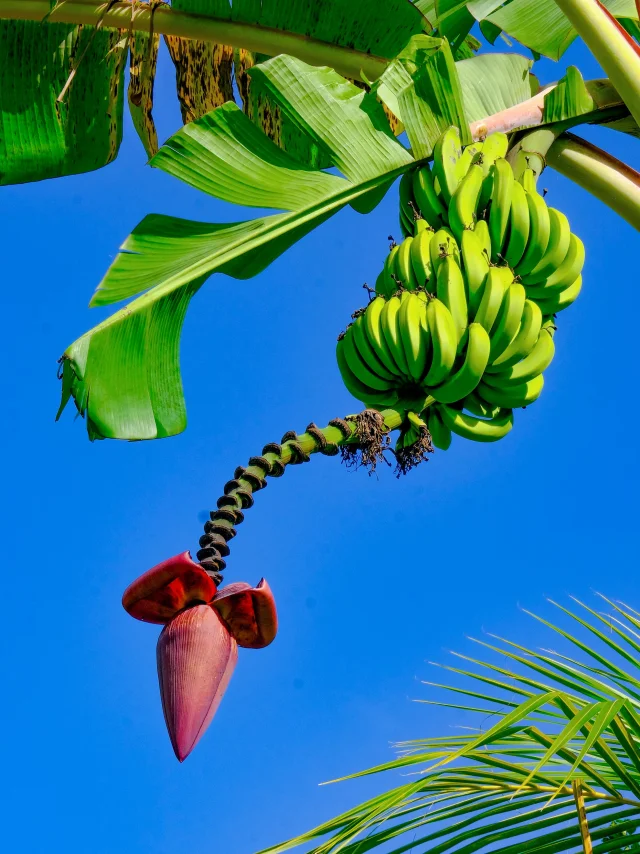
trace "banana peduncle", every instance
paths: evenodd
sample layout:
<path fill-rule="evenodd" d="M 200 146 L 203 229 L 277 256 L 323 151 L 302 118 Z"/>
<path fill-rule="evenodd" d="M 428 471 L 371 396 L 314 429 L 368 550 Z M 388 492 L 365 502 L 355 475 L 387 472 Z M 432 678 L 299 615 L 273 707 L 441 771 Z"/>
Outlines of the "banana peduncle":
<path fill-rule="evenodd" d="M 405 419 L 405 412 L 393 409 L 378 410 L 366 409 L 357 415 L 334 419 L 324 428 L 318 428 L 314 423 L 309 424 L 304 433 L 286 432 L 280 443 L 267 443 L 259 456 L 250 457 L 248 466 L 236 468 L 233 479 L 224 484 L 223 494 L 217 501 L 217 509 L 210 512 L 210 520 L 205 523 L 205 532 L 201 538 L 197 558 L 201 565 L 219 585 L 226 565 L 224 558 L 229 555 L 229 542 L 236 534 L 235 526 L 244 520 L 244 511 L 253 505 L 255 492 L 267 486 L 267 477 L 281 477 L 288 466 L 308 462 L 311 455 L 317 452 L 329 456 L 334 456 L 342 452 L 342 457 L 349 465 L 357 461 L 356 454 L 360 453 L 360 462 L 373 470 L 385 447 L 383 439 L 391 431 L 400 427 Z"/>

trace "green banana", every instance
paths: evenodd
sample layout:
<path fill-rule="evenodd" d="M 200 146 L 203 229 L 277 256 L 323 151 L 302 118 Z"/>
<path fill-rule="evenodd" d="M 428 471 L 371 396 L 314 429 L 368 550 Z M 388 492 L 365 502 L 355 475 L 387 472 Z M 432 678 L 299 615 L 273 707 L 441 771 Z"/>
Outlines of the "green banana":
<path fill-rule="evenodd" d="M 459 345 L 467 328 L 468 314 L 466 294 L 464 278 L 459 265 L 451 254 L 444 258 L 437 271 L 437 296 L 449 310 L 453 319 L 456 330 L 456 345 Z"/>
<path fill-rule="evenodd" d="M 426 307 L 424 302 L 415 295 L 406 292 L 402 294 L 398 318 L 401 339 L 404 351 L 405 358 L 411 378 L 418 382 L 422 379 L 426 369 L 429 349 L 429 339 L 423 330 L 426 323 Z"/>
<path fill-rule="evenodd" d="M 389 351 L 397 367 L 398 373 L 409 380 L 410 377 L 405 357 L 401 339 L 398 319 L 398 315 L 400 307 L 400 299 L 394 296 L 388 299 L 381 313 L 381 327 L 383 335 Z"/>
<path fill-rule="evenodd" d="M 497 387 L 496 375 L 486 374 L 485 378 L 477 387 L 478 394 L 489 403 L 511 409 L 525 407 L 537 400 L 541 393 L 544 385 L 543 374 L 539 375 L 526 382 L 518 384 Z"/>
<path fill-rule="evenodd" d="M 502 354 L 517 334 L 520 327 L 526 299 L 526 290 L 520 283 L 514 282 L 507 289 L 491 337 L 491 349 L 490 356 L 492 361 Z"/>
<path fill-rule="evenodd" d="M 472 229 L 475 223 L 478 200 L 482 187 L 484 176 L 482 167 L 477 164 L 473 164 L 462 179 L 454 193 L 448 208 L 449 225 L 458 243 L 466 229 Z"/>
<path fill-rule="evenodd" d="M 384 392 L 388 390 L 390 386 L 390 379 L 379 376 L 373 368 L 366 362 L 365 358 L 358 349 L 356 344 L 352 325 L 348 327 L 342 340 L 344 353 L 348 366 L 357 379 L 366 386 L 378 392 Z"/>
<path fill-rule="evenodd" d="M 337 360 L 342 379 L 348 391 L 357 399 L 367 404 L 373 404 L 383 406 L 394 406 L 398 401 L 398 397 L 396 392 L 392 389 L 382 392 L 374 390 L 362 382 L 354 375 L 349 366 L 344 351 L 343 339 L 338 340 L 336 351 Z"/>
<path fill-rule="evenodd" d="M 476 141 L 466 146 L 462 151 L 458 164 L 458 167 L 462 180 L 469 170 L 473 162 L 478 162 L 479 158 L 475 157 L 482 151 L 484 145 L 483 141 Z"/>
<path fill-rule="evenodd" d="M 482 189 L 478 203 L 478 211 L 480 215 L 487 207 L 491 198 L 493 186 L 493 172 L 492 168 L 496 160 L 500 158 L 505 158 L 508 150 L 508 137 L 499 131 L 487 137 L 484 143 L 482 151 L 476 161 L 482 165 L 485 177 Z"/>
<path fill-rule="evenodd" d="M 536 344 L 526 358 L 501 372 L 493 374 L 495 377 L 508 383 L 520 383 L 527 382 L 543 372 L 550 364 L 554 356 L 555 348 L 553 337 L 553 330 L 544 326 L 541 331 Z"/>
<path fill-rule="evenodd" d="M 542 258 L 529 274 L 520 273 L 524 285 L 534 285 L 543 283 L 547 277 L 559 268 L 565 259 L 569 251 L 571 232 L 567 217 L 561 212 L 549 207 L 550 233 L 549 240 L 546 252 Z"/>
<path fill-rule="evenodd" d="M 370 302 L 363 317 L 367 337 L 376 355 L 388 371 L 397 376 L 398 368 L 391 354 L 382 329 L 381 318 L 386 302 L 383 297 L 378 296 Z"/>
<path fill-rule="evenodd" d="M 465 230 L 462 235 L 460 247 L 464 273 L 467 287 L 469 316 L 473 320 L 481 302 L 484 285 L 489 271 L 489 258 L 476 231 Z"/>
<path fill-rule="evenodd" d="M 513 188 L 510 213 L 509 230 L 509 235 L 506 247 L 504 251 L 504 260 L 514 269 L 521 259 L 525 251 L 529 236 L 530 224 L 529 208 L 524 188 L 519 182 L 515 182 Z"/>
<path fill-rule="evenodd" d="M 549 210 L 542 196 L 536 191 L 531 192 L 525 188 L 530 218 L 530 231 L 527 246 L 523 256 L 516 266 L 515 271 L 521 277 L 529 274 L 541 260 L 546 252 L 550 236 L 550 223 Z"/>
<path fill-rule="evenodd" d="M 446 216 L 446 210 L 434 186 L 433 177 L 429 165 L 425 164 L 413 173 L 412 180 L 412 188 L 417 208 L 429 226 L 436 230 L 441 227 Z"/>
<path fill-rule="evenodd" d="M 441 450 L 446 450 L 450 447 L 452 439 L 451 430 L 445 425 L 440 416 L 436 406 L 431 406 L 427 411 L 427 425 L 434 447 Z"/>
<path fill-rule="evenodd" d="M 556 314 L 571 305 L 577 298 L 582 288 L 582 277 L 580 274 L 575 281 L 570 286 L 546 299 L 538 301 L 542 314 L 546 316 Z"/>
<path fill-rule="evenodd" d="M 406 237 L 413 235 L 415 218 L 414 207 L 414 199 L 412 185 L 412 177 L 410 173 L 405 172 L 400 180 L 399 189 L 400 225 Z"/>
<path fill-rule="evenodd" d="M 359 315 L 350 328 L 350 331 L 353 336 L 355 346 L 364 364 L 378 376 L 389 383 L 394 384 L 397 380 L 397 372 L 387 368 L 382 359 L 379 359 L 370 341 L 366 331 L 366 323 L 363 315 Z M 347 344 L 346 353 L 348 357 L 349 349 Z"/>
<path fill-rule="evenodd" d="M 484 328 L 479 323 L 471 323 L 468 328 L 465 357 L 463 362 L 457 371 L 449 376 L 442 385 L 430 389 L 431 396 L 441 403 L 454 403 L 467 397 L 476 387 L 481 380 L 489 359 L 490 349 L 490 339 Z"/>
<path fill-rule="evenodd" d="M 426 317 L 431 339 L 431 363 L 428 371 L 423 380 L 423 386 L 437 386 L 444 380 L 449 373 L 454 363 L 457 349 L 457 339 L 455 323 L 448 308 L 437 297 L 428 301 L 426 308 Z"/>
<path fill-rule="evenodd" d="M 474 233 L 480 241 L 483 250 L 488 260 L 491 258 L 491 243 L 488 224 L 486 220 L 482 219 L 477 221 L 476 225 L 474 229 Z"/>
<path fill-rule="evenodd" d="M 463 408 L 473 415 L 484 418 L 494 418 L 504 413 L 501 407 L 488 404 L 479 397 L 475 391 L 466 397 L 463 403 Z"/>
<path fill-rule="evenodd" d="M 486 368 L 489 373 L 501 371 L 515 364 L 523 358 L 527 357 L 537 342 L 542 325 L 542 313 L 537 303 L 527 298 L 524 305 L 520 327 L 518 333 L 505 350 Z"/>
<path fill-rule="evenodd" d="M 407 237 L 400 245 L 394 258 L 393 271 L 396 277 L 407 290 L 414 290 L 417 286 L 417 282 L 414 277 L 410 253 L 414 237 Z"/>
<path fill-rule="evenodd" d="M 462 154 L 460 143 L 460 134 L 457 127 L 451 126 L 441 134 L 434 147 L 433 172 L 439 183 L 441 196 L 446 206 L 448 206 L 462 176 L 458 165 Z"/>
<path fill-rule="evenodd" d="M 464 438 L 481 442 L 490 442 L 499 440 L 509 433 L 513 425 L 513 413 L 509 411 L 506 415 L 486 420 L 465 414 L 444 404 L 441 408 L 442 420 L 451 431 Z"/>
<path fill-rule="evenodd" d="M 506 290 L 512 282 L 513 276 L 510 268 L 492 266 L 489 270 L 485 283 L 481 301 L 474 320 L 483 325 L 486 331 L 490 334 L 498 316 Z"/>
<path fill-rule="evenodd" d="M 394 278 L 394 260 L 399 248 L 399 244 L 393 244 L 390 249 L 389 253 L 386 257 L 381 275 L 382 279 L 381 284 L 381 289 L 378 291 L 380 276 L 376 282 L 376 288 L 377 292 L 387 297 L 393 294 L 398 289 L 398 285 Z"/>
<path fill-rule="evenodd" d="M 564 260 L 557 269 L 550 274 L 538 287 L 530 289 L 539 296 L 543 298 L 552 296 L 554 291 L 562 290 L 572 284 L 582 272 L 585 258 L 585 249 L 582 241 L 572 232 L 570 236 L 569 248 Z"/>
<path fill-rule="evenodd" d="M 453 255 L 458 264 L 460 264 L 460 254 L 458 245 L 451 231 L 447 228 L 443 227 L 437 231 L 432 235 L 429 247 L 431 267 L 436 275 L 442 261 L 449 255 Z"/>
<path fill-rule="evenodd" d="M 489 231 L 492 249 L 492 259 L 495 263 L 502 258 L 503 249 L 509 223 L 509 218 L 515 180 L 511 166 L 505 158 L 498 158 L 495 162 L 493 168 L 493 182 L 489 215 Z"/>
<path fill-rule="evenodd" d="M 411 243 L 410 256 L 413 274 L 418 286 L 424 288 L 432 277 L 433 271 L 430 254 L 430 243 L 434 232 L 425 228 L 418 231 L 416 236 Z M 424 220 L 418 220 L 418 222 L 424 222 Z"/>

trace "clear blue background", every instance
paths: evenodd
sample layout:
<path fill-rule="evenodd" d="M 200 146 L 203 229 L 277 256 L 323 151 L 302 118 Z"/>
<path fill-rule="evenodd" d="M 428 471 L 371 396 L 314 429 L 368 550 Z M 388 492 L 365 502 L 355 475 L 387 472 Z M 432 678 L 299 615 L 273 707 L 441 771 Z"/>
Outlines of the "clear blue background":
<path fill-rule="evenodd" d="M 317 788 L 321 781 L 389 759 L 392 741 L 450 731 L 461 715 L 411 701 L 439 696 L 420 680 L 444 678 L 426 660 L 444 661 L 449 648 L 478 653 L 464 636 L 488 629 L 536 644 L 545 633 L 518 610 L 518 603 L 551 614 L 543 594 L 564 599 L 568 591 L 588 598 L 592 587 L 640 605 L 637 580 L 638 378 L 637 234 L 601 204 L 557 174 L 544 174 L 550 203 L 564 209 L 588 248 L 583 295 L 560 319 L 556 354 L 541 401 L 518 416 L 513 434 L 494 446 L 455 440 L 451 448 L 398 482 L 389 469 L 374 477 L 346 471 L 335 459 L 315 458 L 262 491 L 234 543 L 226 580 L 269 580 L 277 598 L 282 628 L 274 645 L 261 652 L 244 651 L 217 718 L 193 755 L 181 767 L 174 758 L 164 728 L 155 675 L 156 628 L 131 620 L 120 607 L 121 592 L 134 577 L 163 558 L 196 545 L 204 516 L 237 466 L 287 431 L 358 409 L 342 386 L 334 360 L 335 337 L 364 299 L 361 283 L 374 281 L 387 249 L 387 234 L 398 233 L 395 191 L 367 218 L 346 210 L 294 247 L 256 280 L 240 283 L 217 275 L 195 297 L 183 333 L 182 359 L 190 425 L 185 435 L 149 444 L 88 443 L 82 422 L 53 420 L 58 401 L 56 362 L 64 347 L 103 316 L 85 309 L 91 294 L 125 235 L 149 211 L 214 221 L 244 216 L 146 166 L 143 150 L 129 127 L 119 160 L 98 173 L 2 190 L 4 310 L 2 320 L 4 417 L 0 425 L 3 463 L 2 752 L 3 849 L 22 854 L 169 854 L 175 852 L 245 854 L 299 832 L 376 791 L 381 779 Z M 158 81 L 156 114 L 162 139 L 179 126 L 170 69 L 165 58 Z M 637 142 L 612 131 L 586 130 L 585 134 L 638 167 Z M 600 74 L 584 50 L 575 45 L 561 63 L 576 62 L 587 78 Z M 543 82 L 557 79 L 562 71 L 545 61 L 536 67 Z M 234 358 L 233 381 L 214 382 L 231 354 Z"/>

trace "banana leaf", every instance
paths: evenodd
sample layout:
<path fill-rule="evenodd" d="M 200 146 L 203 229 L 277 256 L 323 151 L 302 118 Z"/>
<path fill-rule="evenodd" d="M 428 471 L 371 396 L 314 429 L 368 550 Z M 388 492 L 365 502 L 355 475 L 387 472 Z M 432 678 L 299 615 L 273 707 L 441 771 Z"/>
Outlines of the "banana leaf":
<path fill-rule="evenodd" d="M 394 180 L 417 162 L 392 134 L 375 92 L 365 92 L 328 68 L 317 68 L 283 55 L 253 68 L 251 74 L 297 129 L 306 135 L 343 177 L 305 165 L 272 142 L 231 102 L 184 127 L 163 146 L 150 164 L 199 189 L 231 203 L 283 211 L 253 220 L 219 225 L 155 215 L 147 216 L 125 242 L 94 296 L 91 305 L 106 305 L 137 296 L 134 301 L 80 338 L 65 351 L 62 359 L 63 405 L 72 397 L 79 411 L 86 416 L 90 438 L 152 439 L 183 431 L 186 421 L 178 361 L 179 336 L 185 312 L 192 295 L 216 270 L 241 279 L 255 276 L 297 240 L 348 204 L 364 214 L 378 204 Z M 467 127 L 453 60 L 447 41 L 432 45 L 429 59 L 444 75 L 439 84 L 452 96 L 445 115 L 438 108 L 428 117 L 429 107 L 418 88 L 403 93 L 414 114 L 429 118 L 434 140 L 451 121 Z M 424 139 L 423 124 L 406 121 L 409 140 L 426 158 L 432 153 Z"/>

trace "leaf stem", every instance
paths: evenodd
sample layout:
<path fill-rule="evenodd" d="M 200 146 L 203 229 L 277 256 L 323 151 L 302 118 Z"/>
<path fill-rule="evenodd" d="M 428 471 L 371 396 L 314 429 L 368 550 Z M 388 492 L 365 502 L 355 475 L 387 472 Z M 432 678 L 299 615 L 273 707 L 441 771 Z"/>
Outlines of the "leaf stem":
<path fill-rule="evenodd" d="M 312 65 L 333 67 L 344 76 L 354 79 L 376 80 L 386 68 L 390 59 L 346 47 L 339 46 L 300 34 L 252 24 L 187 13 L 164 5 L 152 9 L 148 3 L 116 2 L 105 12 L 105 4 L 89 0 L 66 0 L 51 11 L 50 0 L 0 0 L 0 19 L 11 19 L 41 21 L 46 17 L 49 22 L 95 25 L 102 19 L 103 26 L 149 33 L 153 31 L 160 34 L 227 44 L 272 56 L 285 53 L 295 56 Z"/>
<path fill-rule="evenodd" d="M 626 32 L 613 15 L 597 0 L 554 0 L 558 6 L 568 19 L 607 74 L 613 85 L 620 94 L 636 122 L 640 123 L 640 48 Z"/>
<path fill-rule="evenodd" d="M 571 133 L 563 133 L 549 149 L 546 158 L 549 165 L 585 189 L 607 205 L 636 229 L 640 231 L 640 173 L 596 146 Z"/>
<path fill-rule="evenodd" d="M 401 426 L 405 419 L 404 411 L 392 409 L 380 410 L 368 410 L 345 419 L 334 419 L 322 430 L 312 423 L 302 435 L 291 431 L 285 434 L 280 443 L 270 443 L 264 446 L 261 456 L 250 457 L 248 467 L 239 467 L 235 470 L 233 479 L 226 483 L 222 495 L 217 502 L 217 510 L 211 512 L 211 520 L 205 524 L 205 533 L 200 539 L 200 547 L 197 557 L 203 567 L 219 582 L 221 578 L 220 572 L 226 567 L 224 559 L 229 553 L 228 542 L 236 535 L 235 526 L 244 520 L 243 511 L 253 506 L 253 494 L 267 485 L 266 477 L 279 477 L 284 474 L 286 466 L 309 461 L 311 454 L 318 452 L 331 456 L 336 455 L 341 447 L 363 442 L 358 430 L 362 416 L 371 415 L 379 422 L 381 432 L 385 435 Z"/>
<path fill-rule="evenodd" d="M 580 779 L 574 779 L 572 785 L 572 789 L 577 810 L 583 850 L 584 854 L 593 854 L 593 849 L 586 813 L 584 797 L 582 789 L 582 783 Z"/>

